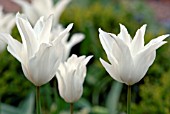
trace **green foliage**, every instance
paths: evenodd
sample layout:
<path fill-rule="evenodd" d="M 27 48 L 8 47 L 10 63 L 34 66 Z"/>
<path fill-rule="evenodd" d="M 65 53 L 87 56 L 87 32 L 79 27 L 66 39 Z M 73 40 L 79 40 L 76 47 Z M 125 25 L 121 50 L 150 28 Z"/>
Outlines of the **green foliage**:
<path fill-rule="evenodd" d="M 140 96 L 142 100 L 138 103 L 140 104 L 133 104 L 133 112 L 132 114 L 164 114 L 169 114 L 170 112 L 170 88 L 170 76 L 169 78 L 170 71 L 167 71 L 169 72 L 163 74 L 160 78 L 160 80 L 156 82 L 157 81 L 151 82 L 151 81 L 148 76 L 145 79 L 145 84 L 143 84 L 140 88 Z"/>
<path fill-rule="evenodd" d="M 0 109 L 1 113 L 2 114 L 33 114 L 34 108 L 34 103 L 35 99 L 34 98 L 34 94 L 32 93 L 30 94 L 29 95 L 24 101 L 22 101 L 19 105 L 19 107 L 16 107 L 12 106 L 2 103 L 0 104 L 1 110 Z"/>

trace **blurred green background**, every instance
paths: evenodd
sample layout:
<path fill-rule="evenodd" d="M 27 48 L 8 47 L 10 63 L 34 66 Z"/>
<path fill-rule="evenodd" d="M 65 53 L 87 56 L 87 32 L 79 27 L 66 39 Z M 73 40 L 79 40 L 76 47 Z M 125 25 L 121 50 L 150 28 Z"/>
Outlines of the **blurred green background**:
<path fill-rule="evenodd" d="M 135 35 L 136 30 L 140 28 L 143 24 L 147 24 L 147 28 L 145 38 L 146 43 L 157 36 L 168 33 L 170 30 L 161 25 L 154 16 L 152 11 L 145 1 L 135 0 L 73 0 L 65 10 L 60 19 L 60 23 L 66 26 L 70 23 L 74 23 L 74 27 L 71 31 L 71 34 L 79 32 L 84 33 L 86 37 L 81 43 L 73 47 L 71 53 L 79 55 L 95 55 L 88 65 L 87 76 L 84 85 L 84 92 L 82 97 L 75 105 L 75 112 L 78 114 L 125 114 L 126 110 L 126 97 L 127 89 L 126 85 L 114 81 L 105 70 L 99 61 L 100 57 L 107 61 L 106 55 L 99 41 L 98 32 L 98 28 L 101 28 L 105 31 L 117 34 L 119 33 L 119 25 L 120 23 L 126 26 L 132 37 Z M 170 114 L 170 44 L 168 43 L 157 50 L 157 56 L 155 61 L 148 71 L 145 77 L 138 83 L 132 86 L 132 114 Z M 0 64 L 0 96 L 2 104 L 1 105 L 2 114 L 34 114 L 35 107 L 34 98 L 35 87 L 27 80 L 23 74 L 20 63 L 11 55 L 5 50 L 0 56 L 1 63 Z M 43 114 L 65 114 L 69 113 L 69 104 L 65 103 L 59 96 L 56 78 L 55 78 L 47 84 L 41 87 L 42 100 L 41 101 Z M 13 37 L 20 39 L 17 28 L 15 27 L 12 33 Z M 57 0 L 54 1 L 56 4 Z"/>

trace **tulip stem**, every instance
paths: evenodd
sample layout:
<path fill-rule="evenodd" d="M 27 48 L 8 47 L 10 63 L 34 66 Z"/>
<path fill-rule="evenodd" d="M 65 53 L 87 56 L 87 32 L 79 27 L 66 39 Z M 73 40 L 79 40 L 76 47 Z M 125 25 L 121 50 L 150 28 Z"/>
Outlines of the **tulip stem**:
<path fill-rule="evenodd" d="M 131 114 L 131 87 L 132 86 L 128 85 L 128 89 L 127 100 L 127 114 Z"/>
<path fill-rule="evenodd" d="M 70 103 L 70 114 L 73 114 L 73 103 Z"/>
<path fill-rule="evenodd" d="M 36 86 L 36 106 L 37 114 L 41 114 L 41 108 L 40 95 L 40 87 L 38 86 Z"/>

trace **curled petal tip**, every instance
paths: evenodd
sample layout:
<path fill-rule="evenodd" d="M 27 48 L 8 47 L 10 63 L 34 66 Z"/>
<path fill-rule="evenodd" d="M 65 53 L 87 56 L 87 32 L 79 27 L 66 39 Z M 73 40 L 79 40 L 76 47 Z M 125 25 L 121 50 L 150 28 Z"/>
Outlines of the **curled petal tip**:
<path fill-rule="evenodd" d="M 125 26 L 123 24 L 119 23 L 120 28 L 125 28 Z"/>

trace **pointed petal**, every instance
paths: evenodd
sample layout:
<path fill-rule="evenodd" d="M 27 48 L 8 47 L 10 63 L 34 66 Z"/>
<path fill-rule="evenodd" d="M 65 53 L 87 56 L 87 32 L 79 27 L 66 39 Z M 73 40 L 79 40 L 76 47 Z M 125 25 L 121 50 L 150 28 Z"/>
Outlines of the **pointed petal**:
<path fill-rule="evenodd" d="M 71 0 L 59 0 L 57 4 L 55 6 L 53 10 L 54 10 L 53 13 L 55 14 L 54 17 L 54 25 L 58 23 L 59 21 L 59 19 L 62 13 L 68 4 Z"/>
<path fill-rule="evenodd" d="M 49 43 L 50 37 L 50 35 L 52 24 L 53 15 L 51 15 L 46 19 L 48 20 L 44 20 L 44 17 L 41 17 L 37 22 L 34 27 L 34 30 L 37 36 L 38 40 L 40 44 L 43 43 Z"/>
<path fill-rule="evenodd" d="M 93 55 L 86 57 L 84 61 L 83 60 L 84 65 L 88 65 L 87 64 L 93 56 Z"/>
<path fill-rule="evenodd" d="M 28 52 L 28 56 L 30 57 L 34 55 L 33 54 L 38 50 L 38 41 L 32 27 L 31 26 L 29 22 L 18 13 L 16 16 L 16 21 L 17 27 L 20 33 L 22 40 L 24 48 L 25 46 Z"/>
<path fill-rule="evenodd" d="M 112 63 L 112 60 L 114 63 L 118 63 L 116 62 L 119 61 L 120 50 L 117 44 L 114 39 L 114 37 L 117 37 L 113 34 L 109 34 L 105 32 L 100 29 L 99 30 L 100 35 L 99 33 L 99 35 L 100 41 L 102 45 L 102 46 L 104 49 L 110 62 Z"/>
<path fill-rule="evenodd" d="M 133 73 L 134 65 L 133 59 L 129 48 L 127 44 L 125 43 L 120 39 L 116 37 L 115 40 L 121 51 L 121 54 L 118 56 L 120 57 L 119 62 L 119 70 L 120 74 L 119 74 L 121 79 L 122 79 L 123 82 L 128 83 L 132 73 Z"/>
<path fill-rule="evenodd" d="M 80 42 L 85 38 L 84 34 L 80 33 L 77 33 L 73 34 L 73 35 L 67 45 L 69 46 L 67 46 L 69 50 L 75 45 Z"/>
<path fill-rule="evenodd" d="M 132 39 L 127 30 L 125 26 L 121 24 L 120 25 L 120 33 L 118 35 L 119 38 L 121 39 L 128 45 L 131 43 Z"/>
<path fill-rule="evenodd" d="M 134 55 L 144 47 L 144 36 L 147 24 L 146 26 L 146 24 L 144 25 L 139 29 L 137 31 L 133 40 L 132 41 L 131 46 L 132 54 Z"/>
<path fill-rule="evenodd" d="M 62 40 L 62 38 L 64 38 L 69 32 L 72 28 L 73 27 L 73 23 L 72 23 L 68 25 L 66 29 L 65 29 L 61 32 L 60 33 L 56 38 L 56 40 L 55 38 L 53 42 L 55 42 L 57 40 Z"/>
<path fill-rule="evenodd" d="M 167 35 L 163 35 L 151 40 L 146 46 L 145 44 L 145 48 L 147 48 L 152 45 L 157 43 L 161 42 L 168 37 L 169 37 L 169 34 L 165 34 Z"/>
<path fill-rule="evenodd" d="M 114 66 L 114 64 L 112 65 L 109 64 L 102 59 L 100 57 L 100 61 L 105 69 L 109 74 L 112 78 L 119 82 L 124 83 L 119 76 L 118 65 L 115 64 Z"/>
<path fill-rule="evenodd" d="M 22 52 L 22 44 L 13 38 L 12 39 L 11 35 L 3 33 L 1 33 L 0 36 L 0 40 L 3 41 L 3 42 L 8 44 L 7 48 L 10 53 L 19 61 L 22 63 L 23 62 L 22 59 L 22 54 L 21 56 Z"/>

